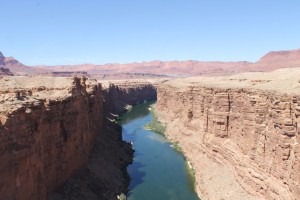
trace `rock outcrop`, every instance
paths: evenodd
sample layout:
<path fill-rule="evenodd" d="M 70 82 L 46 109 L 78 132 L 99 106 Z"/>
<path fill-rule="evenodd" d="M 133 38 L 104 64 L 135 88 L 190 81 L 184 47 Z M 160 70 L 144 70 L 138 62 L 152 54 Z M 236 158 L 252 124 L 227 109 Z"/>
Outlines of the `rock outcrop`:
<path fill-rule="evenodd" d="M 121 128 L 111 120 L 107 119 L 106 113 L 113 113 L 117 114 L 122 111 L 120 105 L 138 103 L 136 102 L 156 98 L 155 90 L 149 95 L 148 85 L 144 83 L 137 85 L 133 84 L 127 87 L 117 86 L 112 86 L 104 90 L 98 82 L 87 78 L 25 77 L 3 77 L 0 81 L 0 200 L 40 200 L 47 199 L 51 200 L 74 199 L 115 199 L 118 194 L 126 192 L 129 182 L 126 167 L 132 160 L 133 152 L 131 145 L 122 141 Z M 112 98 L 112 94 L 120 98 L 116 100 Z M 113 100 L 113 103 L 105 103 Z"/>
<path fill-rule="evenodd" d="M 137 103 L 141 103 L 146 100 L 147 101 L 152 101 L 157 99 L 156 88 L 151 83 L 143 81 L 121 81 L 117 82 L 107 82 L 103 84 L 104 88 L 108 88 L 104 90 L 105 94 L 103 95 L 107 98 L 105 98 L 104 107 L 105 113 L 107 113 L 107 115 L 114 114 L 119 114 L 123 113 L 127 111 L 126 108 L 127 105 L 134 105 Z"/>
<path fill-rule="evenodd" d="M 104 84 L 103 92 L 104 124 L 102 134 L 97 136 L 94 149 L 86 166 L 69 179 L 62 188 L 49 196 L 47 200 L 65 200 L 72 199 L 83 200 L 87 199 L 92 200 L 107 200 L 116 199 L 117 195 L 127 192 L 130 180 L 130 178 L 127 173 L 127 166 L 132 162 L 133 154 L 133 150 L 131 144 L 122 141 L 122 136 L 121 127 L 115 123 L 115 120 L 118 115 L 126 111 L 125 106 L 128 105 L 133 105 L 139 102 L 156 99 L 156 89 L 148 82 L 121 82 L 113 84 Z"/>
<path fill-rule="evenodd" d="M 0 77 L 3 76 L 13 76 L 13 74 L 8 68 L 0 67 Z"/>
<path fill-rule="evenodd" d="M 205 199 L 276 199 L 293 200 L 300 199 L 300 160 L 299 129 L 300 95 L 298 79 L 300 70 L 291 72 L 290 79 L 281 71 L 282 77 L 273 78 L 272 73 L 259 76 L 258 74 L 246 76 L 239 79 L 235 77 L 204 78 L 170 81 L 158 85 L 158 97 L 157 108 L 161 120 L 167 124 L 167 137 L 174 141 L 178 141 L 183 151 L 191 162 L 196 171 L 197 189 L 200 195 Z M 290 90 L 280 91 L 284 86 L 277 85 L 283 79 L 289 86 Z M 255 79 L 260 76 L 259 80 Z"/>
<path fill-rule="evenodd" d="M 74 172 L 82 167 L 86 164 L 94 143 L 97 134 L 101 134 L 103 114 L 101 86 L 95 82 L 90 82 L 86 83 L 84 79 L 74 78 L 65 89 L 63 85 L 59 88 L 41 86 L 33 89 L 25 88 L 18 90 L 7 88 L 9 90 L 1 91 L 1 100 L 0 131 L 1 135 L 0 152 L 1 168 L 0 191 L 0 199 L 45 199 L 47 194 L 55 190 L 65 182 Z M 56 85 L 56 80 L 48 80 L 50 84 Z M 49 92 L 49 98 L 44 98 L 45 93 Z M 26 84 L 26 80 L 22 80 L 23 84 Z M 63 92 L 59 90 L 68 90 Z"/>

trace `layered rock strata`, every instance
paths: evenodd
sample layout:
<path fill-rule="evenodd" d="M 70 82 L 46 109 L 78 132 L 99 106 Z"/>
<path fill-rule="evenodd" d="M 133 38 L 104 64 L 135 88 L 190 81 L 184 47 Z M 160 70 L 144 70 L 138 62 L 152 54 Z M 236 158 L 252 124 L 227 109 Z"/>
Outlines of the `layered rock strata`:
<path fill-rule="evenodd" d="M 130 180 L 127 171 L 127 166 L 132 162 L 133 156 L 133 150 L 131 144 L 122 141 L 122 129 L 115 121 L 119 114 L 126 112 L 126 105 L 134 105 L 137 103 L 156 99 L 156 89 L 148 82 L 121 82 L 115 83 L 115 84 L 104 82 L 103 95 L 103 107 L 104 125 L 102 133 L 96 137 L 95 145 L 87 165 L 68 180 L 61 189 L 51 194 L 48 198 L 48 200 L 63 200 L 72 199 L 83 200 L 87 199 L 92 200 L 99 200 L 97 199 L 107 200 L 116 199 L 116 197 L 122 193 L 127 193 Z"/>
<path fill-rule="evenodd" d="M 196 171 L 197 189 L 200 196 L 204 199 L 276 199 L 293 200 L 300 199 L 300 149 L 299 140 L 300 93 L 298 80 L 299 70 L 293 71 L 288 75 L 281 70 L 282 77 L 277 77 L 275 72 L 269 74 L 241 75 L 239 77 L 197 78 L 164 82 L 158 86 L 158 94 L 157 109 L 159 113 L 159 117 L 167 126 L 166 136 L 173 141 L 177 141 Z M 285 86 L 289 88 L 284 90 Z"/>
<path fill-rule="evenodd" d="M 145 101 L 152 101 L 157 99 L 156 89 L 152 83 L 143 81 L 116 81 L 112 83 L 110 82 L 103 82 L 103 87 L 108 89 L 104 89 L 104 96 L 106 97 L 104 100 L 104 108 L 106 115 L 116 114 L 120 114 L 126 112 L 126 105 L 134 105 L 137 103 L 141 103 Z"/>
<path fill-rule="evenodd" d="M 116 196 L 122 192 L 126 192 L 129 181 L 126 169 L 127 165 L 132 161 L 133 152 L 129 144 L 122 142 L 121 128 L 111 120 L 107 120 L 107 114 L 123 112 L 120 105 L 131 104 L 141 101 L 156 98 L 156 91 L 154 89 L 149 97 L 148 92 L 149 84 L 133 84 L 125 86 L 112 86 L 103 90 L 101 84 L 94 80 L 90 80 L 84 77 L 80 78 L 28 77 L 3 77 L 0 82 L 0 199 L 10 200 L 19 199 L 17 200 L 68 199 L 116 199 Z M 112 94 L 119 96 L 118 100 L 112 99 Z"/>
<path fill-rule="evenodd" d="M 103 127 L 102 118 L 103 109 L 102 102 L 101 87 L 98 83 L 76 78 L 68 80 L 67 84 L 63 84 L 59 87 L 61 80 L 49 79 L 47 85 L 41 85 L 36 88 L 31 88 L 27 78 L 16 80 L 23 84 L 16 83 L 14 79 L 6 80 L 8 82 L 14 81 L 13 88 L 8 87 L 3 91 L 3 86 L 1 91 L 0 136 L 0 158 L 1 162 L 0 167 L 1 176 L 0 183 L 0 199 L 45 199 L 47 194 L 55 190 L 69 178 L 72 174 L 86 163 L 92 149 L 97 134 L 100 134 Z"/>

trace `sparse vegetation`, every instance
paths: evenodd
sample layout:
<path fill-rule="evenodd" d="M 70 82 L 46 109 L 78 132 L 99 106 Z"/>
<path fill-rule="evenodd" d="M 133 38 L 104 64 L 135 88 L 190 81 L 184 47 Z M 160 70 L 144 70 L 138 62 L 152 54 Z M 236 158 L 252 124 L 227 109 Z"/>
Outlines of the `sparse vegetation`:
<path fill-rule="evenodd" d="M 173 142 L 171 146 L 178 152 L 182 153 L 182 150 L 180 146 L 179 147 L 179 143 L 180 142 L 177 141 Z"/>
<path fill-rule="evenodd" d="M 148 130 L 150 130 L 159 134 L 164 134 L 165 130 L 165 126 L 162 122 L 161 123 L 158 119 L 153 106 L 151 106 L 152 119 L 153 120 L 149 123 L 145 125 L 145 129 Z"/>
<path fill-rule="evenodd" d="M 121 193 L 118 197 L 119 200 L 126 200 L 127 199 L 125 194 Z"/>
<path fill-rule="evenodd" d="M 196 185 L 195 172 L 195 170 L 191 165 L 187 159 L 186 161 L 186 169 L 189 180 L 189 184 L 191 184 L 195 190 Z"/>
<path fill-rule="evenodd" d="M 129 104 L 125 105 L 124 109 L 125 108 L 128 112 L 129 111 L 131 110 L 133 106 L 132 105 L 128 105 Z"/>

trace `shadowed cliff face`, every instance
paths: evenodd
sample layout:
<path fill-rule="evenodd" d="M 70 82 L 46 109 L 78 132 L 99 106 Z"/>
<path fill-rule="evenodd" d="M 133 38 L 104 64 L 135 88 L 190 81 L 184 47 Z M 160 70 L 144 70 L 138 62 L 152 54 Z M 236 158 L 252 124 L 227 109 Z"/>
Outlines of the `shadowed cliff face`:
<path fill-rule="evenodd" d="M 140 101 L 152 99 L 156 96 L 143 95 L 143 87 L 147 89 L 148 85 L 137 87 L 132 86 L 125 89 L 118 87 L 111 88 L 104 92 L 100 84 L 95 81 L 84 78 L 20 77 L 6 77 L 5 80 L 0 79 L 0 161 L 0 199 L 11 200 L 15 199 L 22 200 L 39 200 L 46 199 L 46 195 L 50 199 L 115 199 L 116 195 L 126 191 L 129 180 L 125 167 L 131 162 L 133 152 L 129 144 L 122 142 L 121 131 L 120 127 L 106 119 L 105 113 L 120 112 L 121 108 L 114 105 L 119 105 L 136 103 L 135 100 Z M 121 97 L 104 110 L 103 105 L 104 99 L 112 99 L 110 93 Z M 123 91 L 131 90 L 130 94 L 139 93 L 138 97 L 134 98 L 123 99 Z"/>
<path fill-rule="evenodd" d="M 194 85 L 190 87 L 178 88 L 167 84 L 163 84 L 158 87 L 158 94 L 157 109 L 160 113 L 160 119 L 167 123 L 167 136 L 172 140 L 178 140 L 184 152 L 191 161 L 196 170 L 197 186 L 199 193 L 206 199 L 238 199 L 237 195 L 246 199 L 284 199 L 295 200 L 300 198 L 300 175 L 299 132 L 300 95 L 289 95 L 268 91 L 245 89 L 225 89 Z M 238 182 L 238 187 L 230 187 L 234 182 L 224 185 L 231 173 Z M 224 170 L 217 176 L 213 176 L 225 166 L 229 168 L 228 173 Z M 215 190 L 211 190 L 207 184 L 214 184 Z M 221 188 L 221 193 L 215 192 L 216 188 Z M 221 181 L 216 181 L 225 174 Z M 204 173 L 212 173 L 210 177 Z M 209 171 L 211 167 L 214 171 Z"/>
<path fill-rule="evenodd" d="M 110 113 L 114 114 L 118 114 L 126 112 L 126 105 L 134 105 L 137 103 L 141 103 L 145 100 L 147 101 L 151 101 L 156 100 L 157 96 L 156 92 L 156 88 L 151 84 L 146 82 L 123 82 L 125 83 L 120 83 L 110 84 L 106 90 L 104 92 L 104 97 L 105 95 L 104 102 L 104 107 L 105 113 L 109 114 Z"/>
<path fill-rule="evenodd" d="M 46 195 L 65 182 L 72 174 L 86 163 L 94 143 L 97 134 L 101 134 L 103 126 L 103 112 L 101 87 L 96 84 L 87 86 L 83 80 L 80 84 L 80 79 L 74 79 L 74 83 L 72 87 L 70 96 L 59 99 L 44 100 L 42 99 L 32 102 L 29 101 L 22 105 L 26 98 L 26 94 L 15 97 L 15 101 L 18 106 L 8 112 L 1 114 L 0 133 L 1 140 L 0 147 L 1 173 L 0 186 L 0 199 L 45 199 Z M 93 87 L 92 90 L 87 91 L 87 87 Z M 29 99 L 32 97 L 27 94 Z"/>
<path fill-rule="evenodd" d="M 133 156 L 133 150 L 131 144 L 122 141 L 122 130 L 120 126 L 114 122 L 113 122 L 117 115 L 126 112 L 125 105 L 134 105 L 139 102 L 147 101 L 156 99 L 156 90 L 151 84 L 144 82 L 128 82 L 126 83 L 112 84 L 103 90 L 104 125 L 102 134 L 97 135 L 92 153 L 86 166 L 80 170 L 65 183 L 64 186 L 55 192 L 48 196 L 48 200 L 66 200 L 70 199 L 85 200 L 87 199 L 92 200 L 106 200 L 117 199 L 117 195 L 128 192 L 128 188 L 130 180 L 127 171 L 127 166 L 132 162 Z"/>

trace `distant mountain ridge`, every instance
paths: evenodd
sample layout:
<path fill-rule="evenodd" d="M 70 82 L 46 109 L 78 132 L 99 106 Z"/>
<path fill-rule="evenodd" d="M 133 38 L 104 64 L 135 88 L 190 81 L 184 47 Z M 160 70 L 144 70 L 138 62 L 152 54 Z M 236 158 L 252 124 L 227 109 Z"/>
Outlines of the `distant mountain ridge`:
<path fill-rule="evenodd" d="M 188 60 L 190 61 L 156 61 L 136 63 L 120 64 L 107 64 L 101 65 L 91 64 L 69 65 L 45 66 L 27 66 L 21 63 L 12 57 L 4 57 L 0 51 L 0 66 L 2 65 L 7 68 L 15 74 L 19 75 L 30 74 L 38 74 L 48 72 L 75 72 L 82 71 L 87 72 L 90 74 L 104 74 L 127 73 L 138 73 L 164 75 L 178 76 L 215 75 L 222 75 L 253 71 L 270 71 L 287 67 L 300 67 L 300 49 L 285 51 L 272 51 L 268 53 L 256 62 L 254 63 L 244 61 L 236 62 L 225 62 L 215 61 L 207 62 Z"/>
<path fill-rule="evenodd" d="M 297 50 L 283 51 L 272 51 L 263 56 L 259 61 L 255 63 L 256 67 L 258 68 L 262 67 L 261 68 L 267 69 L 265 70 L 270 71 L 277 69 L 285 67 L 300 67 L 300 49 L 295 49 Z"/>
<path fill-rule="evenodd" d="M 14 58 L 12 57 L 4 57 L 1 51 L 0 54 L 0 67 L 3 67 L 9 69 L 13 74 L 18 75 L 22 75 L 33 74 L 37 72 L 35 68 L 33 67 L 26 66 Z"/>

